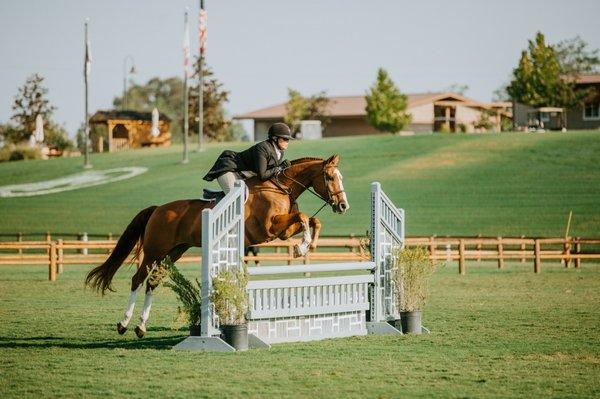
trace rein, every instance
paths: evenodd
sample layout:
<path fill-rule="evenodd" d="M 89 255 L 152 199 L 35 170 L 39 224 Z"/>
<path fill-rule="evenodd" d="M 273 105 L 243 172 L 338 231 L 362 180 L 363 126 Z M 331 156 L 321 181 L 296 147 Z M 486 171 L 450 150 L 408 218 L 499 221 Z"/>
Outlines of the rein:
<path fill-rule="evenodd" d="M 324 184 L 327 189 L 328 197 L 328 200 L 319 194 L 310 187 L 305 185 L 299 181 L 285 174 L 285 169 L 281 173 L 283 177 L 288 179 L 293 182 L 301 186 L 304 190 L 308 191 L 323 201 L 325 203 L 310 217 L 314 217 L 327 205 L 333 205 L 333 196 L 343 193 L 346 190 L 341 190 L 337 192 L 333 193 L 329 192 L 324 172 L 323 175 Z M 279 180 L 279 176 L 276 176 L 276 178 L 272 179 L 273 183 L 285 193 L 291 197 L 294 202 L 297 200 L 293 197 L 291 188 L 282 187 L 281 183 Z"/>

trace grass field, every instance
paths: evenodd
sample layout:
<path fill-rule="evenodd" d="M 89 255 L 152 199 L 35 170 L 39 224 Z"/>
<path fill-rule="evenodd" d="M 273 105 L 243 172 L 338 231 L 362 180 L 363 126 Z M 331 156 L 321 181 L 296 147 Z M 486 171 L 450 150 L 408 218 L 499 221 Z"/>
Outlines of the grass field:
<path fill-rule="evenodd" d="M 320 213 L 324 234 L 363 234 L 369 227 L 370 182 L 378 180 L 397 205 L 405 208 L 407 215 L 407 235 L 510 235 L 563 236 L 569 211 L 573 209 L 574 219 L 571 233 L 575 236 L 598 236 L 600 231 L 600 135 L 597 131 L 536 134 L 513 133 L 498 135 L 439 135 L 404 137 L 381 135 L 292 143 L 288 157 L 341 155 L 341 169 L 351 205 L 348 215 L 339 216 L 326 209 Z M 121 232 L 138 210 L 152 204 L 159 204 L 177 199 L 198 197 L 207 184 L 201 178 L 224 148 L 242 149 L 249 144 L 210 144 L 204 153 L 191 153 L 191 161 L 187 166 L 180 165 L 181 146 L 164 149 L 150 149 L 92 156 L 93 168 L 104 169 L 121 166 L 147 166 L 147 173 L 129 180 L 67 192 L 34 197 L 0 199 L 0 233 L 39 232 L 75 233 L 83 231 L 101 234 Z M 0 185 L 34 182 L 80 172 L 82 158 L 0 164 Z M 301 201 L 301 209 L 311 214 L 321 205 L 311 195 L 305 195 Z"/>
<path fill-rule="evenodd" d="M 454 266 L 442 268 L 434 275 L 431 298 L 424 315 L 424 324 L 432 330 L 429 336 L 373 336 L 274 346 L 270 351 L 251 351 L 231 355 L 174 352 L 169 349 L 186 336 L 186 331 L 172 328 L 176 302 L 170 290 L 160 288 L 155 299 L 147 337 L 139 341 L 131 331 L 121 338 L 114 330 L 114 323 L 120 317 L 127 300 L 130 271 L 123 269 L 116 276 L 116 292 L 103 298 L 83 289 L 84 268 L 70 267 L 54 285 L 47 282 L 44 267 L 3 267 L 0 273 L 0 398 L 47 397 L 342 397 L 392 398 L 397 397 L 562 397 L 598 397 L 600 393 L 600 333 L 598 328 L 600 295 L 600 267 L 586 264 L 580 271 L 547 265 L 541 275 L 534 275 L 528 267 L 512 264 L 500 272 L 493 265 L 472 263 L 466 276 L 458 276 Z M 191 275 L 197 271 L 191 265 L 185 267 L 186 274 Z M 137 318 L 143 298 L 138 298 Z"/>

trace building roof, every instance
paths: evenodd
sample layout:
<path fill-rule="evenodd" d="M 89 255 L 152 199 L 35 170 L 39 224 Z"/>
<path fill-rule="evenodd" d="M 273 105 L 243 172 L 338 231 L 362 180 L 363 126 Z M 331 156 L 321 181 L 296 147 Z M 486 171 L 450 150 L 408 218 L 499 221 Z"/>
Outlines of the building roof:
<path fill-rule="evenodd" d="M 578 76 L 576 80 L 575 79 L 576 84 L 593 84 L 600 83 L 600 73 L 596 74 L 586 74 Z"/>
<path fill-rule="evenodd" d="M 111 110 L 105 111 L 99 110 L 90 118 L 90 122 L 98 123 L 99 122 L 105 122 L 109 120 L 133 120 L 152 121 L 152 112 L 141 112 L 130 110 Z M 171 120 L 168 116 L 159 112 L 159 120 L 167 122 L 170 122 Z"/>
<path fill-rule="evenodd" d="M 326 114 L 332 117 L 342 117 L 365 116 L 366 101 L 364 96 L 334 96 L 329 98 L 329 102 Z M 439 92 L 435 93 L 419 93 L 407 94 L 408 100 L 407 110 L 427 103 L 448 102 L 446 101 L 460 102 L 468 106 L 474 106 L 484 108 L 489 108 L 486 104 L 478 102 L 453 92 Z M 264 108 L 235 116 L 235 119 L 275 119 L 282 118 L 286 111 L 286 103 L 281 103 L 270 107 Z"/>

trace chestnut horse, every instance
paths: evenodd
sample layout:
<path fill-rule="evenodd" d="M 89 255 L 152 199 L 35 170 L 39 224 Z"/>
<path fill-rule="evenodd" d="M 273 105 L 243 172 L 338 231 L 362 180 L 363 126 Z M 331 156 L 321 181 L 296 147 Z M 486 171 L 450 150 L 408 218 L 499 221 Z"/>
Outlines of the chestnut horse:
<path fill-rule="evenodd" d="M 306 189 L 319 197 L 337 213 L 344 213 L 350 208 L 342 183 L 342 176 L 338 169 L 339 156 L 335 155 L 326 160 L 318 158 L 303 158 L 292 161 L 290 166 L 273 179 L 261 182 L 256 176 L 247 180 L 248 196 L 245 206 L 245 245 L 250 246 L 271 241 L 277 238 L 285 240 L 303 231 L 302 243 L 294 248 L 294 257 L 304 256 L 310 249 L 315 249 L 321 226 L 319 220 L 299 211 L 296 200 Z M 148 207 L 137 214 L 120 237 L 113 251 L 104 263 L 90 271 L 85 280 L 86 284 L 105 294 L 107 290 L 112 291 L 111 283 L 114 275 L 137 244 L 136 257 L 143 250 L 143 259 L 132 279 L 131 292 L 123 320 L 117 324 L 118 333 L 124 334 L 132 317 L 137 294 L 154 262 L 161 262 L 167 255 L 174 263 L 191 247 L 201 247 L 201 214 L 203 209 L 215 207 L 215 202 L 199 199 L 174 201 L 160 206 Z M 139 323 L 134 329 L 140 339 L 145 335 L 152 299 L 152 293 L 156 286 L 147 281 L 145 300 Z"/>

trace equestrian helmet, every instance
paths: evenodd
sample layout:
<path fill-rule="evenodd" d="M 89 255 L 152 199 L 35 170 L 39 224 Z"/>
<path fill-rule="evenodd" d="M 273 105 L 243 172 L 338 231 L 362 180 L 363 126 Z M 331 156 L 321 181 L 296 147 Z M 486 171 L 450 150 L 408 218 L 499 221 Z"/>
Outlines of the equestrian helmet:
<path fill-rule="evenodd" d="M 285 138 L 289 139 L 293 139 L 290 128 L 284 123 L 273 123 L 275 124 L 271 125 L 268 131 L 268 137 L 271 139 L 277 137 Z"/>

